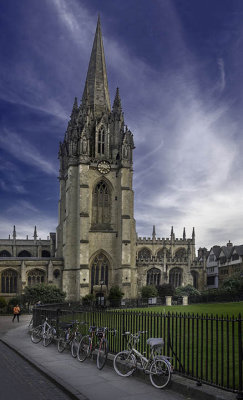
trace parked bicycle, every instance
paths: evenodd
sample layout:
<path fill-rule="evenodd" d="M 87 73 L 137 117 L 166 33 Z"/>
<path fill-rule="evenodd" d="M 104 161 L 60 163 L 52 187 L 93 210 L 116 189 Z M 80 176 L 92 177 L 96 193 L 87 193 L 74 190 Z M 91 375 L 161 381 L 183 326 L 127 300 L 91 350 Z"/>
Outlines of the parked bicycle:
<path fill-rule="evenodd" d="M 67 347 L 70 347 L 72 356 L 75 358 L 77 357 L 78 348 L 82 335 L 80 331 L 79 333 L 79 326 L 80 322 L 78 321 L 71 321 L 70 323 L 62 322 L 60 324 L 61 333 L 58 339 L 58 350 L 59 352 L 63 352 Z M 81 324 L 85 324 L 85 322 L 81 322 Z"/>
<path fill-rule="evenodd" d="M 170 381 L 173 368 L 170 361 L 170 357 L 165 356 L 160 354 L 165 341 L 161 338 L 148 338 L 147 343 L 151 349 L 150 355 L 148 359 L 137 350 L 136 346 L 140 339 L 140 335 L 146 333 L 145 331 L 140 331 L 134 334 L 127 332 L 123 333 L 128 339 L 127 350 L 124 350 L 116 354 L 113 364 L 115 370 L 118 375 L 125 377 L 132 375 L 137 368 L 141 368 L 144 372 L 150 376 L 150 380 L 153 386 L 160 389 L 166 387 Z"/>
<path fill-rule="evenodd" d="M 90 326 L 89 331 L 89 335 L 84 336 L 81 340 L 79 345 L 78 352 L 78 360 L 81 362 L 85 361 L 86 358 L 91 356 L 94 350 L 96 349 L 98 350 L 97 355 L 97 368 L 101 370 L 104 366 L 107 360 L 109 349 L 108 341 L 105 334 L 109 333 L 116 334 L 116 329 L 107 330 L 110 328 L 105 327 L 101 327 L 97 328 L 96 326 Z"/>
<path fill-rule="evenodd" d="M 40 325 L 35 328 L 32 329 L 31 336 L 31 341 L 36 344 L 40 342 L 43 338 L 43 344 L 45 347 L 49 345 L 53 340 L 56 336 L 56 329 L 55 325 L 56 321 L 55 320 L 51 320 L 52 325 L 48 322 L 48 318 L 46 316 L 43 324 Z"/>

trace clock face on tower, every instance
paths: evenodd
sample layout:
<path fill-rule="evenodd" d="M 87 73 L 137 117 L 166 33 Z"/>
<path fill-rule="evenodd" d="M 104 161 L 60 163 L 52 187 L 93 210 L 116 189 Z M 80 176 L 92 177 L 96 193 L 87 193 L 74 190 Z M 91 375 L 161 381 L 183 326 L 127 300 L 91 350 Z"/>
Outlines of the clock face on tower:
<path fill-rule="evenodd" d="M 110 163 L 108 162 L 109 161 L 103 160 L 99 162 L 97 167 L 98 171 L 102 174 L 106 174 L 110 172 L 111 168 Z"/>

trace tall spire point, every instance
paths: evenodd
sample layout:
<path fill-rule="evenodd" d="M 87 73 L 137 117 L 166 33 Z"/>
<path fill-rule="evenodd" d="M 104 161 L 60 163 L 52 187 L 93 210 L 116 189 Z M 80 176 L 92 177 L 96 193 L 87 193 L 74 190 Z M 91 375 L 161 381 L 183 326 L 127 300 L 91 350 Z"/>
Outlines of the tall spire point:
<path fill-rule="evenodd" d="M 110 101 L 106 68 L 104 50 L 101 29 L 100 17 L 98 14 L 98 18 L 95 36 L 92 49 L 88 70 L 86 80 L 85 86 L 82 99 L 82 104 L 86 106 L 91 108 L 96 116 L 100 115 L 104 112 L 110 112 Z"/>

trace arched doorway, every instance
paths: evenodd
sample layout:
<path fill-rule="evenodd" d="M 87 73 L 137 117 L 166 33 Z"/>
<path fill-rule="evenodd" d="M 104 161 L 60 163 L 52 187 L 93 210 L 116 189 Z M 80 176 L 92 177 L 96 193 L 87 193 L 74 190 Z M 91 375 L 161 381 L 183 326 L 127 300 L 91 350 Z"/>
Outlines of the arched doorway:
<path fill-rule="evenodd" d="M 110 264 L 108 259 L 104 253 L 101 252 L 97 255 L 96 255 L 91 264 L 91 293 L 95 294 L 96 298 L 97 304 L 104 306 L 105 302 L 105 294 L 107 293 L 108 287 L 109 270 Z"/>
<path fill-rule="evenodd" d="M 193 287 L 197 289 L 198 289 L 198 272 L 194 271 L 191 271 L 191 273 L 193 280 Z"/>

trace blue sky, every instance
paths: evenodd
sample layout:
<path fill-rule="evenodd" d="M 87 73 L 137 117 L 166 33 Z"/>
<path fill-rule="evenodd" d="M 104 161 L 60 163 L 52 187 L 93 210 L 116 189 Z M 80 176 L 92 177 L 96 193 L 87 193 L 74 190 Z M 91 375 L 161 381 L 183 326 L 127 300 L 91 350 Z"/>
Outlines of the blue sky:
<path fill-rule="evenodd" d="M 153 223 L 158 237 L 168 237 L 173 224 L 176 237 L 181 237 L 184 225 L 189 238 L 194 225 L 196 232 L 196 245 L 210 247 L 215 244 L 225 244 L 229 239 L 235 244 L 243 244 L 243 169 L 242 100 L 243 86 L 243 0 L 125 0 L 121 1 L 109 0 L 11 0 L 0 2 L 1 37 L 0 93 L 0 238 L 7 238 L 16 224 L 17 237 L 32 236 L 36 224 L 39 237 L 44 238 L 56 229 L 59 192 L 58 173 L 58 143 L 63 139 L 75 95 L 81 100 L 98 14 L 100 12 L 111 102 L 113 102 L 116 87 L 119 87 L 126 123 L 133 133 L 135 142 L 134 163 L 135 215 L 138 236 L 151 236 Z"/>

